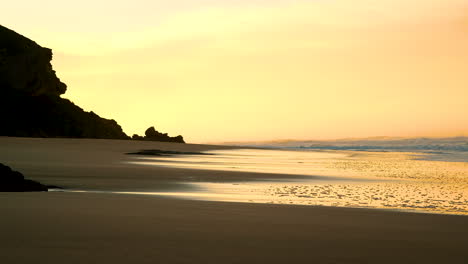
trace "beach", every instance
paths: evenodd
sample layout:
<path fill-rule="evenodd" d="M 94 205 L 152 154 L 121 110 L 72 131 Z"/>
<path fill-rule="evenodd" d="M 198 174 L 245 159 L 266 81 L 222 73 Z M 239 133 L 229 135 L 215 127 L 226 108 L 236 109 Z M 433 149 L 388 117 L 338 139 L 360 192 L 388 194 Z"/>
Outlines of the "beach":
<path fill-rule="evenodd" d="M 0 247 L 0 259 L 5 263 L 232 263 L 464 263 L 468 257 L 466 246 L 468 242 L 468 220 L 466 216 L 400 212 L 400 211 L 311 206 L 199 201 L 161 196 L 118 194 L 112 192 L 179 191 L 189 189 L 183 182 L 227 182 L 290 178 L 290 175 L 267 173 L 189 169 L 158 166 L 144 166 L 126 162 L 129 158 L 128 153 L 146 149 L 195 152 L 233 148 L 233 147 L 118 140 L 15 138 L 0 137 L 0 161 L 23 173 L 27 178 L 73 190 L 108 191 L 104 193 L 82 192 L 0 193 L 0 232 L 2 236 Z"/>

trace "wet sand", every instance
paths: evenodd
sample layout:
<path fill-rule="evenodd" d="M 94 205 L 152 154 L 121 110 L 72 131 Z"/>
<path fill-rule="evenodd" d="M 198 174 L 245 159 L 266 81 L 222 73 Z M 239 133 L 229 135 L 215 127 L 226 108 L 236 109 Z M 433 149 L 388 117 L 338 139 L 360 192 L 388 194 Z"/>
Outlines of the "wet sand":
<path fill-rule="evenodd" d="M 52 193 L 0 193 L 0 263 L 300 263 L 464 263 L 468 257 L 468 218 L 463 216 L 405 213 L 392 211 L 323 207 L 194 201 L 139 195 L 50 192 Z M 282 176 L 254 173 L 207 171 L 157 167 L 144 167 L 123 163 L 128 157 L 123 153 L 152 148 L 181 151 L 200 151 L 219 148 L 215 146 L 107 140 L 35 139 L 0 138 L 0 161 L 22 172 L 29 178 L 50 184 L 71 188 L 129 191 L 142 190 L 162 190 L 176 188 L 177 181 L 225 181 L 269 178 Z"/>
<path fill-rule="evenodd" d="M 199 199 L 219 201 L 231 201 L 255 203 L 270 203 L 312 205 L 343 207 L 387 209 L 444 214 L 453 214 L 468 215 L 468 162 L 440 161 L 431 160 L 432 154 L 409 152 L 386 152 L 326 151 L 239 149 L 213 150 L 205 152 L 213 155 L 203 155 L 144 158 L 133 163 L 145 166 L 167 166 L 179 168 L 232 171 L 244 171 L 281 174 L 285 178 L 292 174 L 310 175 L 314 177 L 291 180 L 281 179 L 255 182 L 249 181 L 230 183 L 218 183 L 202 182 L 192 183 L 193 188 L 201 190 L 196 192 L 177 192 L 170 194 Z"/>
<path fill-rule="evenodd" d="M 178 168 L 143 166 L 126 162 L 135 160 L 142 157 L 137 155 L 125 155 L 129 153 L 149 149 L 198 152 L 216 149 L 229 149 L 233 147 L 206 145 L 169 143 L 141 141 L 84 139 L 52 139 L 30 138 L 16 138 L 0 137 L 0 162 L 5 164 L 21 172 L 28 178 L 36 180 L 48 185 L 55 185 L 70 189 L 102 190 L 115 191 L 158 191 L 177 190 L 183 186 L 174 183 L 187 182 L 223 182 L 262 179 L 284 178 L 284 175 L 263 173 L 253 173 L 204 170 L 195 170 Z"/>
<path fill-rule="evenodd" d="M 2 236 L 0 247 L 1 263 L 464 263 L 468 256 L 466 249 L 468 240 L 467 218 L 460 216 L 426 215 L 358 209 L 252 204 L 189 201 L 132 195 L 60 193 L 26 193 L 22 194 L 2 193 L 0 197 L 0 227 Z"/>

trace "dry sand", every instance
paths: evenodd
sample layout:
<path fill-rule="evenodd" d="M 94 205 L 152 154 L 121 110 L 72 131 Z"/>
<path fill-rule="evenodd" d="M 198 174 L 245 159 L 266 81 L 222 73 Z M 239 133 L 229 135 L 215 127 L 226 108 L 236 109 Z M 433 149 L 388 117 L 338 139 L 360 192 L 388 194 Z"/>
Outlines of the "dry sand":
<path fill-rule="evenodd" d="M 373 210 L 321 207 L 191 201 L 139 195 L 76 193 L 0 193 L 0 263 L 305 263 L 466 263 L 468 256 L 468 218 L 464 216 L 436 215 Z M 186 181 L 225 181 L 289 176 L 248 173 L 205 171 L 138 166 L 122 163 L 130 157 L 122 153 L 145 149 L 159 149 L 185 151 L 201 151 L 219 147 L 215 146 L 107 140 L 0 138 L 0 161 L 25 174 L 28 178 L 66 187 L 102 190 L 161 190 L 177 187 L 173 182 Z"/>

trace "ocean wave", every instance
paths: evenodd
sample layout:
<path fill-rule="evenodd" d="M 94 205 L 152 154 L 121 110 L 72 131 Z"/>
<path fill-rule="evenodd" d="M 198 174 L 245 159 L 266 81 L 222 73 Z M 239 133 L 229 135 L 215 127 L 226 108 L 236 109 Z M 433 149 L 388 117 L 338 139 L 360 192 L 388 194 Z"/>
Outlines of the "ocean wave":
<path fill-rule="evenodd" d="M 273 142 L 254 145 L 257 147 L 273 148 L 309 150 L 324 150 L 347 151 L 361 151 L 384 152 L 415 152 L 417 153 L 432 154 L 424 156 L 425 159 L 448 161 L 457 161 L 468 162 L 468 137 L 458 137 L 454 138 L 421 138 L 393 139 L 389 138 L 367 139 L 351 139 L 327 141 L 295 141 Z"/>

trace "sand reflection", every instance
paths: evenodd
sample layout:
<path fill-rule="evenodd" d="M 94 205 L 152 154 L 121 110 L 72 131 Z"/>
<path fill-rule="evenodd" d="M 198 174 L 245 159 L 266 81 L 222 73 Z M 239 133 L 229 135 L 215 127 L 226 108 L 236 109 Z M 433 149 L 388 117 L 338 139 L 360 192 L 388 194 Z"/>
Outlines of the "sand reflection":
<path fill-rule="evenodd" d="M 239 150 L 227 150 L 207 151 L 206 153 L 213 155 L 182 155 L 162 157 L 143 157 L 131 162 L 135 164 L 164 166 L 195 169 L 233 171 L 285 174 L 294 175 L 333 176 L 337 177 L 342 176 L 340 167 L 335 169 L 327 166 L 331 160 L 340 160 L 348 156 L 348 153 L 332 152 L 290 151 L 268 150 L 237 149 Z M 346 177 L 351 177 L 354 173 L 349 173 Z M 355 177 L 360 175 L 354 174 Z"/>
<path fill-rule="evenodd" d="M 361 152 L 345 151 L 323 152 L 264 150 L 245 150 L 213 151 L 208 156 L 177 156 L 139 159 L 132 162 L 137 164 L 202 169 L 260 172 L 286 174 L 324 176 L 319 179 L 313 178 L 296 181 L 282 181 L 223 183 L 191 183 L 202 191 L 195 193 L 170 193 L 174 195 L 194 199 L 245 202 L 313 205 L 391 209 L 448 214 L 457 214 L 468 215 L 468 162 L 452 162 L 424 160 L 424 156 L 429 154 L 393 152 Z"/>

